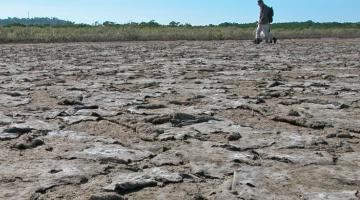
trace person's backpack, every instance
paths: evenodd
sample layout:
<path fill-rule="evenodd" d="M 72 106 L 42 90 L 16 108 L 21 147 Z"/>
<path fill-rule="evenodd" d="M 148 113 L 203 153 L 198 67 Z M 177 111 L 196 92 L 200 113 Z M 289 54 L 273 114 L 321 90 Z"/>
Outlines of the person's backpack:
<path fill-rule="evenodd" d="M 271 6 L 269 9 L 269 17 L 268 15 L 269 19 L 269 23 L 272 23 L 273 22 L 274 12 L 273 8 Z"/>

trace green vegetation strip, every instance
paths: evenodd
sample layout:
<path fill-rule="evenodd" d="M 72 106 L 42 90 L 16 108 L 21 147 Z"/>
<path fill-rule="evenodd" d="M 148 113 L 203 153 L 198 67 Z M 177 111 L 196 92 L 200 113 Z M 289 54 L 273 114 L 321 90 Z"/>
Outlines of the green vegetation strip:
<path fill-rule="evenodd" d="M 157 40 L 161 41 L 178 40 L 244 40 L 253 39 L 256 26 L 256 24 L 243 24 L 225 23 L 217 25 L 199 26 L 183 25 L 175 23 L 164 26 L 154 22 L 150 23 L 132 24 L 120 25 L 108 22 L 101 25 L 74 25 L 52 26 L 46 25 L 40 26 L 8 25 L 0 27 L 0 43 L 36 43 L 41 42 L 45 43 L 52 42 L 95 42 L 118 41 L 148 41 Z M 353 38 L 360 37 L 360 23 L 354 23 L 341 24 L 337 23 L 322 23 L 305 22 L 303 23 L 285 23 L 272 25 L 272 31 L 277 37 L 282 39 L 295 38 L 320 38 L 324 37 L 345 38 Z"/>

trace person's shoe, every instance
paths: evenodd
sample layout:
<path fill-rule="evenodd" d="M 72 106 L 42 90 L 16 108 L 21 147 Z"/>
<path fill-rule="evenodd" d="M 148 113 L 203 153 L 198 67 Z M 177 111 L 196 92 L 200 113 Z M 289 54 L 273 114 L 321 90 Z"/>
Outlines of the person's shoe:
<path fill-rule="evenodd" d="M 261 43 L 261 39 L 258 38 L 254 40 L 254 44 L 260 44 Z"/>
<path fill-rule="evenodd" d="M 276 44 L 278 39 L 275 37 L 273 39 L 273 43 Z"/>

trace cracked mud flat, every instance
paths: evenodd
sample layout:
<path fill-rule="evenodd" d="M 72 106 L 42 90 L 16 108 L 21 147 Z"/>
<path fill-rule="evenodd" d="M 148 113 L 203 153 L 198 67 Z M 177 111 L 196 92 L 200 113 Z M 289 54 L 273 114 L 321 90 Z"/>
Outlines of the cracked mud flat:
<path fill-rule="evenodd" d="M 247 41 L 177 42 L 155 42 L 0 45 L 0 199 L 94 199 L 98 200 L 123 199 L 187 199 L 191 200 L 210 199 L 280 200 L 295 199 L 320 200 L 360 200 L 360 92 L 360 39 L 324 39 L 320 40 L 283 40 L 277 46 L 267 45 L 254 46 Z"/>

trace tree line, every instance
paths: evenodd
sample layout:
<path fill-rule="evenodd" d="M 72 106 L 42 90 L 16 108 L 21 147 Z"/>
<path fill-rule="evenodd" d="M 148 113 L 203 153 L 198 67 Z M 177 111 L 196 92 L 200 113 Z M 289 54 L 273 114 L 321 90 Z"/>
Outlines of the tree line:
<path fill-rule="evenodd" d="M 196 27 L 227 27 L 248 28 L 256 26 L 256 22 L 252 23 L 242 23 L 226 22 L 215 25 L 213 24 L 198 26 L 191 25 L 190 23 L 182 23 L 173 21 L 168 24 L 164 25 L 159 23 L 154 20 L 147 22 L 135 22 L 120 24 L 115 22 L 107 21 L 102 23 L 96 22 L 92 24 L 81 24 L 66 20 L 55 18 L 44 17 L 26 18 L 15 18 L 0 19 L 0 26 L 9 26 L 7 27 L 16 26 L 42 26 L 81 27 L 103 26 L 108 27 L 156 27 L 183 27 L 187 28 Z M 360 23 L 342 23 L 334 22 L 320 23 L 309 20 L 305 22 L 297 22 L 277 23 L 273 24 L 273 28 L 303 29 L 310 28 L 360 28 Z"/>
<path fill-rule="evenodd" d="M 75 23 L 70 21 L 60 19 L 56 18 L 41 17 L 29 18 L 15 18 L 17 17 L 10 18 L 10 17 L 6 19 L 0 19 L 0 26 L 9 26 L 13 25 L 22 26 L 48 26 L 67 25 L 75 25 Z"/>

